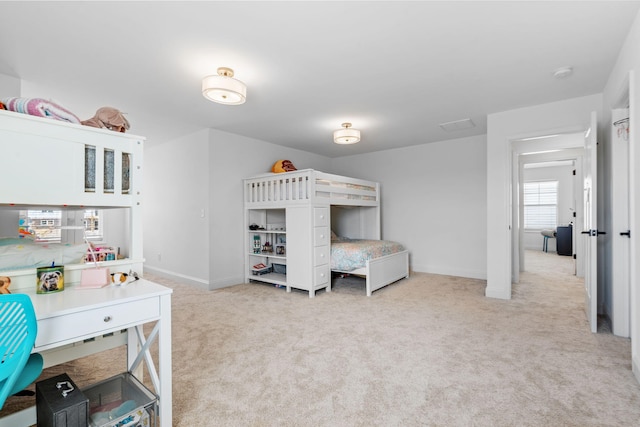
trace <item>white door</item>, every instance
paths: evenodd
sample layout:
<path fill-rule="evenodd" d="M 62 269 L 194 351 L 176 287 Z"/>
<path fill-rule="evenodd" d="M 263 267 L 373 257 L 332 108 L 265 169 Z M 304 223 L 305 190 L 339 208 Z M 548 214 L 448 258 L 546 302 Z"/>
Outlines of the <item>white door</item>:
<path fill-rule="evenodd" d="M 614 113 L 625 118 L 613 122 L 611 142 L 611 201 L 612 205 L 611 220 L 611 266 L 610 270 L 611 280 L 611 317 L 613 334 L 624 337 L 630 337 L 630 228 L 629 201 L 630 197 L 629 188 L 629 148 L 628 127 L 629 113 L 628 109 L 622 109 Z"/>
<path fill-rule="evenodd" d="M 597 228 L 597 116 L 594 111 L 591 116 L 590 126 L 585 136 L 584 177 L 584 229 L 581 235 L 585 242 L 585 308 L 588 322 L 593 333 L 597 333 L 597 237 L 598 233 Z"/>

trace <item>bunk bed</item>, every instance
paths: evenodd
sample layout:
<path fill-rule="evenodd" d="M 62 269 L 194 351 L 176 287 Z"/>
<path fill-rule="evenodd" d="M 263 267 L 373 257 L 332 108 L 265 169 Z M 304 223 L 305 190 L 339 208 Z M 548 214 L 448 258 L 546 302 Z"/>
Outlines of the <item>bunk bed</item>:
<path fill-rule="evenodd" d="M 10 292 L 28 294 L 33 302 L 39 331 L 33 351 L 43 354 L 45 368 L 119 346 L 127 345 L 126 369 L 141 378 L 143 360 L 158 396 L 161 425 L 171 425 L 171 289 L 143 279 L 142 224 L 143 138 L 137 136 L 11 111 L 0 110 L 0 170 L 3 176 L 0 191 L 0 230 L 5 237 L 4 258 L 0 273 L 3 278 L 9 278 Z M 85 263 L 88 246 L 84 238 L 83 224 L 77 224 L 64 232 L 61 243 L 43 245 L 19 239 L 18 211 L 35 210 L 60 210 L 63 214 L 96 209 L 122 212 L 124 243 L 121 258 L 92 263 Z M 95 289 L 82 289 L 80 285 L 83 271 L 97 267 L 107 268 L 110 273 L 135 271 L 141 279 L 125 286 L 109 285 Z M 55 264 L 63 264 L 64 288 L 58 292 L 42 294 L 36 290 L 36 269 L 44 263 L 51 265 L 52 257 Z M 36 421 L 35 406 L 0 417 L 0 426 L 33 425 Z M 148 348 L 154 341 L 159 347 L 159 362 L 157 371 Z M 142 327 L 153 322 L 153 331 L 147 335 Z"/>
<path fill-rule="evenodd" d="M 245 240 L 245 261 L 246 281 L 266 282 L 285 287 L 289 291 L 293 288 L 308 290 L 311 298 L 319 288 L 331 292 L 331 271 L 358 275 L 365 278 L 366 295 L 371 296 L 374 291 L 409 276 L 408 251 L 397 243 L 391 250 L 388 242 L 380 240 L 380 188 L 379 183 L 307 169 L 277 174 L 270 173 L 244 179 L 244 199 L 246 231 Z M 360 241 L 367 246 L 368 255 L 363 257 L 364 265 L 352 266 L 348 269 L 335 267 L 336 263 L 332 261 L 332 235 L 335 230 L 343 239 L 348 238 L 351 247 Z M 286 254 L 271 253 L 272 240 L 279 242 L 286 241 Z M 383 249 L 370 249 L 376 241 L 387 246 Z"/>
<path fill-rule="evenodd" d="M 79 283 L 82 270 L 96 266 L 92 264 L 85 264 L 82 257 L 77 257 L 76 247 L 87 247 L 80 232 L 64 231 L 69 240 L 57 246 L 30 244 L 28 237 L 22 241 L 10 241 L 18 236 L 17 211 L 31 209 L 48 209 L 75 212 L 87 209 L 121 209 L 128 223 L 127 247 L 121 249 L 125 258 L 99 263 L 113 272 L 134 271 L 141 275 L 143 268 L 141 203 L 143 138 L 51 119 L 8 111 L 0 110 L 0 169 L 3 175 L 3 185 L 0 194 L 0 218 L 5 221 L 16 219 L 15 234 L 0 236 L 5 243 L 1 246 L 7 256 L 0 266 L 0 275 L 11 277 L 13 290 L 31 286 L 35 268 L 42 265 L 47 255 L 42 255 L 47 247 L 64 255 L 53 259 L 57 263 L 64 263 L 66 283 Z M 11 230 L 11 225 L 4 224 L 2 230 Z"/>

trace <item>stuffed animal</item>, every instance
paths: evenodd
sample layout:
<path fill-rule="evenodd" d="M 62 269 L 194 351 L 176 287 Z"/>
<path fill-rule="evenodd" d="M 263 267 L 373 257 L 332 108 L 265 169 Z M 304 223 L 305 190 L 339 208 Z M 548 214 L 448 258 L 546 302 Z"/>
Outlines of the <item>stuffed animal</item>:
<path fill-rule="evenodd" d="M 128 121 L 124 116 L 123 113 L 116 109 L 111 107 L 103 107 L 98 109 L 94 117 L 80 122 L 84 125 L 102 128 L 106 128 L 110 130 L 123 133 L 131 127 Z"/>
<path fill-rule="evenodd" d="M 11 279 L 9 277 L 3 276 L 4 277 L 0 277 L 0 294 L 10 294 L 9 287 L 11 283 Z"/>
<path fill-rule="evenodd" d="M 115 273 L 111 273 L 111 282 L 117 284 L 115 285 L 120 285 L 125 284 L 126 280 L 127 282 L 128 275 L 127 273 L 119 272 Z"/>
<path fill-rule="evenodd" d="M 290 160 L 277 160 L 272 167 L 272 172 L 275 173 L 280 173 L 294 171 L 298 170 L 296 168 Z"/>

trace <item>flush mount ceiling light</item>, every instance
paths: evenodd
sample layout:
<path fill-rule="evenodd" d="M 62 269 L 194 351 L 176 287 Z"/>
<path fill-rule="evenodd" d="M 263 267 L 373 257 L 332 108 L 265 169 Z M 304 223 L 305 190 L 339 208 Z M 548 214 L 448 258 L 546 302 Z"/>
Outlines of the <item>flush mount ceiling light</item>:
<path fill-rule="evenodd" d="M 218 75 L 210 75 L 205 77 L 202 82 L 202 92 L 204 97 L 214 102 L 229 105 L 236 105 L 243 104 L 246 99 L 246 85 L 242 82 L 233 78 L 234 74 L 232 69 L 225 67 L 220 67 L 217 71 Z"/>
<path fill-rule="evenodd" d="M 334 131 L 333 135 L 335 143 L 340 144 L 352 144 L 356 143 L 360 141 L 360 131 L 355 129 L 351 129 L 352 123 L 342 123 L 343 129 L 338 130 Z"/>

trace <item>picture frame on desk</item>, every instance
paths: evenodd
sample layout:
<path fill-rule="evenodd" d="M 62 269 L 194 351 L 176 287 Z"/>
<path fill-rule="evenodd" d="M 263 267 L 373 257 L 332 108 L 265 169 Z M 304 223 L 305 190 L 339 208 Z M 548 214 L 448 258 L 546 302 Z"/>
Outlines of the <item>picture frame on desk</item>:
<path fill-rule="evenodd" d="M 41 267 L 37 268 L 36 279 L 36 293 L 41 294 L 59 292 L 64 290 L 64 266 L 51 266 L 49 267 Z"/>
<path fill-rule="evenodd" d="M 285 255 L 286 253 L 286 245 L 284 244 L 276 244 L 275 247 L 275 251 L 276 255 Z"/>

